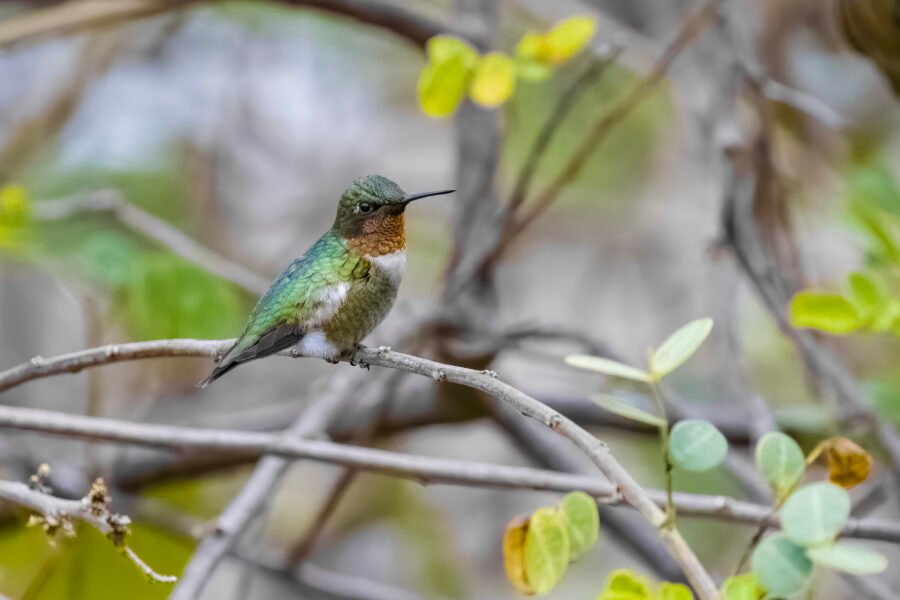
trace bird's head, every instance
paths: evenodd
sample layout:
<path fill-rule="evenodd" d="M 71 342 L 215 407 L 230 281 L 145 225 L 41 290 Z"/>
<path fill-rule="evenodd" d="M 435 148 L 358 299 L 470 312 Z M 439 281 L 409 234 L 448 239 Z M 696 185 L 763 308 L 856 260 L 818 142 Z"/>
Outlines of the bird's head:
<path fill-rule="evenodd" d="M 339 202 L 334 228 L 345 237 L 352 238 L 362 235 L 372 235 L 384 230 L 394 229 L 398 223 L 402 226 L 402 215 L 410 202 L 426 197 L 451 193 L 455 190 L 446 190 L 408 195 L 396 183 L 380 175 L 368 175 L 356 179 L 343 193 Z"/>

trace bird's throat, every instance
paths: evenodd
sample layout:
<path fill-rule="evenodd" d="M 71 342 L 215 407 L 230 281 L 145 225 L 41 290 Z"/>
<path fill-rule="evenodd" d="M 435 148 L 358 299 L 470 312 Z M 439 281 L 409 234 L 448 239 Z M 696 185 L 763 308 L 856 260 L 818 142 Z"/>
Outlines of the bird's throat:
<path fill-rule="evenodd" d="M 355 251 L 362 255 L 377 256 L 395 253 L 406 249 L 405 223 L 405 216 L 403 212 L 398 214 L 386 214 L 375 216 L 367 220 L 356 234 L 348 238 L 348 246 Z"/>

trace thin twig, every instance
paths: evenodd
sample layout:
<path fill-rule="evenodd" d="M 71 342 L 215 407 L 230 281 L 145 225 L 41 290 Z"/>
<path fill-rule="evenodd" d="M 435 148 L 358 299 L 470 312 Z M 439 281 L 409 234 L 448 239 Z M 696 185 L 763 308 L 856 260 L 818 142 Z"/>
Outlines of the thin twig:
<path fill-rule="evenodd" d="M 616 484 L 627 501 L 631 504 L 653 525 L 660 526 L 665 520 L 665 516 L 632 477 L 614 458 L 604 443 L 569 419 L 524 393 L 496 378 L 495 374 L 447 365 L 381 348 L 376 350 L 362 348 L 354 354 L 353 359 L 357 364 L 387 367 L 470 387 L 492 395 L 526 416 L 533 418 L 575 443 L 609 479 Z M 127 354 L 153 355 L 162 356 L 168 347 L 182 356 L 193 352 L 208 356 L 215 356 L 228 345 L 229 341 L 163 340 L 161 341 L 107 346 L 74 353 L 53 359 L 34 359 L 9 371 L 0 374 L 0 392 L 18 383 L 57 372 L 73 372 L 83 368 L 111 362 L 122 358 L 120 351 L 125 347 Z M 660 531 L 662 540 L 682 568 L 701 598 L 718 598 L 717 587 L 679 532 L 667 528 Z"/>
<path fill-rule="evenodd" d="M 506 208 L 508 215 L 512 215 L 527 197 L 532 179 L 541 161 L 563 122 L 585 92 L 598 81 L 622 52 L 622 46 L 612 46 L 603 58 L 597 59 L 591 57 L 589 65 L 564 92 L 553 111 L 540 130 L 517 177 Z"/>
<path fill-rule="evenodd" d="M 86 498 L 81 500 L 70 500 L 59 498 L 32 488 L 23 483 L 0 480 L 0 499 L 26 508 L 40 515 L 55 528 L 73 520 L 81 521 L 93 527 L 105 536 L 120 533 L 123 526 L 127 526 L 127 518 L 122 522 L 122 515 L 115 515 L 91 505 Z M 159 583 L 174 583 L 177 577 L 159 574 L 136 554 L 130 547 L 122 543 L 116 545 L 130 561 L 150 579 Z M 114 541 L 119 535 L 111 536 Z"/>
<path fill-rule="evenodd" d="M 211 250 L 163 220 L 124 200 L 117 190 L 99 190 L 69 198 L 37 203 L 34 207 L 33 214 L 36 219 L 46 221 L 60 220 L 87 213 L 110 213 L 125 226 L 155 241 L 186 260 L 195 264 L 215 275 L 240 287 L 255 295 L 262 295 L 269 286 L 269 279 Z"/>
<path fill-rule="evenodd" d="M 607 134 L 649 95 L 663 79 L 672 63 L 708 25 L 716 14 L 720 0 L 708 0 L 685 20 L 676 36 L 666 49 L 648 74 L 617 103 L 595 122 L 564 168 L 531 205 L 531 210 L 520 215 L 504 234 L 501 242 L 484 262 L 491 262 L 501 255 L 505 248 L 542 214 L 558 198 L 561 191 L 578 176 L 587 161 L 601 142 L 606 138 Z"/>
<path fill-rule="evenodd" d="M 289 461 L 282 457 L 268 456 L 260 461 L 239 494 L 235 497 L 217 520 L 213 534 L 202 539 L 184 571 L 181 580 L 169 598 L 176 600 L 181 599 L 188 600 L 199 597 L 218 563 L 223 559 L 252 519 L 257 516 L 271 493 L 290 465 Z M 330 389 L 317 398 L 288 430 L 278 435 L 283 441 L 292 441 L 307 437 L 325 429 L 338 415 L 364 378 L 354 373 L 351 377 L 332 377 Z"/>
<path fill-rule="evenodd" d="M 565 474 L 544 470 L 419 456 L 317 440 L 285 440 L 282 435 L 214 429 L 132 423 L 114 419 L 91 417 L 34 409 L 0 406 L 0 428 L 41 432 L 97 441 L 104 441 L 181 451 L 189 448 L 233 450 L 330 463 L 406 478 L 423 483 L 438 483 L 504 489 L 528 489 L 559 492 L 582 490 L 606 504 L 617 505 L 623 502 L 622 496 L 610 482 L 599 477 Z M 736 500 L 725 496 L 712 496 L 675 492 L 674 499 L 679 514 L 756 525 L 769 519 L 770 507 Z M 900 521 L 871 518 L 850 518 L 842 532 L 842 536 L 900 543 Z M 665 507 L 665 492 L 649 489 L 646 496 L 657 506 Z M 773 527 L 779 527 L 778 516 L 770 520 Z"/>
<path fill-rule="evenodd" d="M 11 46 L 55 36 L 72 34 L 91 29 L 129 22 L 200 4 L 200 0 L 82 0 L 77 3 L 64 3 L 31 12 L 3 22 L 0 26 L 0 47 Z M 429 38 L 440 33 L 451 33 L 463 37 L 468 35 L 458 28 L 452 29 L 398 5 L 371 0 L 276 0 L 282 4 L 299 8 L 313 8 L 346 16 L 374 26 L 384 28 L 421 47 Z"/>

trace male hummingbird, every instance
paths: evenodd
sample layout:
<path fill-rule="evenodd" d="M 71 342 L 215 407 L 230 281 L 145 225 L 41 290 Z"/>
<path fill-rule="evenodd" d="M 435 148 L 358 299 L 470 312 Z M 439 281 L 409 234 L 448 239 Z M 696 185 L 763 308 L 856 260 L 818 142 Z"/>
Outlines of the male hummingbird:
<path fill-rule="evenodd" d="M 301 258 L 294 261 L 271 285 L 252 311 L 244 331 L 207 378 L 197 385 L 203 387 L 241 364 L 294 347 L 304 356 L 333 360 L 356 349 L 358 345 L 386 316 L 394 303 L 405 268 L 406 250 L 404 211 L 410 202 L 424 197 L 453 193 L 449 190 L 408 195 L 393 181 L 379 175 L 368 175 L 355 180 L 339 199 L 336 217 L 331 229 L 316 241 Z"/>

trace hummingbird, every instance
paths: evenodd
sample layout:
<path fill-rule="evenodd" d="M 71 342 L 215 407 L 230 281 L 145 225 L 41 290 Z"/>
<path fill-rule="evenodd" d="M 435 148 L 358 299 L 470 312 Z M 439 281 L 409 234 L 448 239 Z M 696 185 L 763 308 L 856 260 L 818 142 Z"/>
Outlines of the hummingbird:
<path fill-rule="evenodd" d="M 406 264 L 405 209 L 412 202 L 421 198 L 452 193 L 454 189 L 408 195 L 394 182 L 380 175 L 367 175 L 353 181 L 340 197 L 334 222 L 330 230 L 319 238 L 305 253 L 282 272 L 256 304 L 241 335 L 219 361 L 209 376 L 196 385 L 201 389 L 239 365 L 294 347 L 300 356 L 323 358 L 332 361 L 355 350 L 361 341 L 386 317 L 395 301 Z"/>

